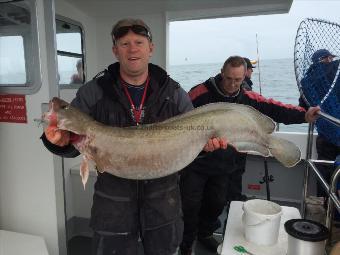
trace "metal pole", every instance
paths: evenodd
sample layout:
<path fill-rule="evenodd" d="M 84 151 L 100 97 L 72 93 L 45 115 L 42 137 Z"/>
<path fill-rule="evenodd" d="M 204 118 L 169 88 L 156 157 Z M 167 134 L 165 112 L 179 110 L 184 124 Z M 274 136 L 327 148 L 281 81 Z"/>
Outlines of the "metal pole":
<path fill-rule="evenodd" d="M 311 169 L 313 170 L 323 187 L 325 189 L 329 196 L 332 201 L 333 201 L 335 206 L 336 206 L 337 210 L 340 210 L 340 202 L 335 193 L 334 192 L 330 192 L 330 187 L 332 186 L 327 184 L 327 183 L 322 176 L 320 172 L 319 172 L 314 164 L 315 161 L 317 163 L 321 161 L 307 160 L 309 161 L 307 161 Z M 337 180 L 340 174 L 339 171 L 339 170 L 338 171 L 334 173 L 333 178 L 334 176 Z M 331 161 L 324 161 L 324 163 L 333 162 Z M 332 180 L 332 183 L 333 181 L 335 182 L 336 180 Z M 332 184 L 333 186 L 333 182 Z"/>
<path fill-rule="evenodd" d="M 340 174 L 340 155 L 336 158 L 335 165 L 336 167 L 331 179 L 331 184 L 329 188 L 329 192 L 337 197 L 337 193 L 336 195 L 337 190 L 336 188 Z M 326 220 L 326 225 L 328 228 L 328 225 L 331 226 L 331 220 L 333 215 L 334 204 L 336 204 L 336 202 L 331 199 L 330 199 L 328 203 L 327 213 Z M 339 212 L 340 214 L 340 207 L 336 207 Z M 337 160 L 338 158 L 339 160 Z M 337 202 L 339 202 L 338 200 Z"/>
<path fill-rule="evenodd" d="M 266 190 L 267 196 L 267 200 L 269 201 L 271 200 L 270 189 L 269 183 L 270 181 L 268 169 L 268 163 L 266 158 L 264 158 L 264 161 L 265 175 Z"/>
<path fill-rule="evenodd" d="M 304 175 L 303 194 L 301 206 L 301 212 L 302 218 L 305 218 L 306 210 L 306 200 L 308 192 L 308 188 L 309 170 L 309 164 L 306 164 Z M 314 123 L 310 123 L 309 125 L 308 134 L 307 144 L 306 155 L 306 161 L 308 162 L 309 158 L 310 160 L 312 156 L 312 153 L 313 137 Z"/>

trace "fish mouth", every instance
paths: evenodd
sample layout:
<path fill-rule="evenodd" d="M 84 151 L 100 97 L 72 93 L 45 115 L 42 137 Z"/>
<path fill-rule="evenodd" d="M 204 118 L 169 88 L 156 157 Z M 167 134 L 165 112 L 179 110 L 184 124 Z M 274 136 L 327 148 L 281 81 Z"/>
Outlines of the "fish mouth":
<path fill-rule="evenodd" d="M 42 120 L 48 124 L 51 125 L 57 125 L 57 114 L 53 111 L 51 110 L 42 114 Z"/>

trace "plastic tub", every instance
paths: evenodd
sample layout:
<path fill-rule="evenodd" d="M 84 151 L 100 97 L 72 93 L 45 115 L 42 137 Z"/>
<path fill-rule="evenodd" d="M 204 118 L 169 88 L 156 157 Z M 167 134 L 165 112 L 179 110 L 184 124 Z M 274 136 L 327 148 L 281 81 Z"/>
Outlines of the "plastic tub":
<path fill-rule="evenodd" d="M 242 217 L 244 228 L 245 239 L 248 241 L 258 245 L 273 245 L 277 243 L 278 239 L 282 210 L 281 206 L 275 203 L 270 201 L 257 199 L 253 199 L 248 201 L 244 203 L 243 208 L 244 213 Z"/>

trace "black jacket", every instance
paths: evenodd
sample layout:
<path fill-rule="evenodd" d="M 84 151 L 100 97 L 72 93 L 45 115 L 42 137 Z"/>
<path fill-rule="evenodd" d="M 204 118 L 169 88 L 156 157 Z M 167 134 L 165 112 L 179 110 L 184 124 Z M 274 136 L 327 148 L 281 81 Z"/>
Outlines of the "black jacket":
<path fill-rule="evenodd" d="M 246 90 L 251 91 L 252 89 L 253 83 L 250 78 L 246 77 L 245 78 L 243 82 L 242 81 L 241 88 L 242 88 Z"/>
<path fill-rule="evenodd" d="M 118 233 L 128 233 L 135 232 L 139 229 L 144 230 L 156 228 L 163 225 L 172 223 L 181 216 L 180 200 L 177 174 L 157 179 L 146 181 L 140 181 L 124 179 L 105 173 L 98 173 L 91 215 L 91 225 L 94 230 Z M 91 81 L 80 88 L 71 104 L 91 116 L 96 120 L 107 125 L 122 127 L 135 125 L 131 114 L 129 102 L 120 83 L 119 74 L 119 62 L 109 66 L 102 76 Z M 171 79 L 164 70 L 157 66 L 149 64 L 150 81 L 145 104 L 145 115 L 143 123 L 152 123 L 161 121 L 190 110 L 193 108 L 188 96 L 178 83 Z M 58 147 L 48 142 L 43 134 L 42 138 L 46 147 L 53 153 L 66 157 L 73 157 L 79 154 L 73 146 Z"/>
<path fill-rule="evenodd" d="M 209 103 L 220 102 L 225 102 L 249 105 L 253 107 L 274 120 L 274 121 L 286 124 L 301 123 L 305 122 L 305 108 L 295 106 L 281 103 L 272 99 L 267 99 L 255 92 L 241 89 L 237 95 L 231 97 L 224 95 L 218 85 L 221 81 L 221 76 L 220 74 L 194 87 L 188 92 L 195 108 Z M 200 172 L 213 175 L 219 174 L 230 173 L 236 170 L 240 164 L 244 164 L 244 159 L 232 146 L 228 146 L 226 150 L 222 149 L 207 153 L 202 152 L 198 158 L 191 164 L 187 168 Z"/>

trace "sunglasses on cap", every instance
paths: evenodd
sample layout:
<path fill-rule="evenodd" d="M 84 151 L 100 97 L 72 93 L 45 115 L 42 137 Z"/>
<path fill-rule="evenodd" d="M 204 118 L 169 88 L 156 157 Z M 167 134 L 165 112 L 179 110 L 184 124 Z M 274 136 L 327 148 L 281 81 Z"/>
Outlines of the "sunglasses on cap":
<path fill-rule="evenodd" d="M 151 34 L 147 28 L 141 25 L 132 25 L 130 26 L 123 26 L 118 28 L 113 32 L 114 40 L 114 41 L 126 35 L 130 30 L 136 34 L 141 35 L 147 37 L 151 42 L 152 40 Z"/>

